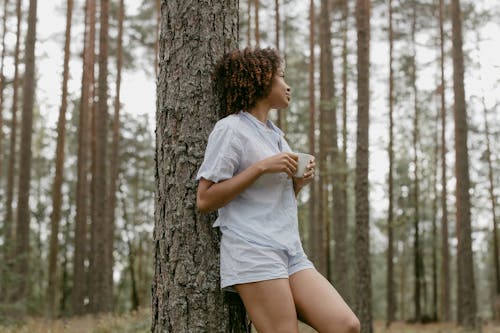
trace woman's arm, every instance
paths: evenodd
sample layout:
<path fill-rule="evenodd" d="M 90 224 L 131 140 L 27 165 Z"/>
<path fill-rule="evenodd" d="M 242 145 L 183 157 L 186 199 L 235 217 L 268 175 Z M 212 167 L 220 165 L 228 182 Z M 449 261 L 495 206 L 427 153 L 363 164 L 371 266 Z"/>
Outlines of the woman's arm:
<path fill-rule="evenodd" d="M 216 183 L 206 179 L 201 178 L 198 185 L 197 198 L 197 207 L 203 213 L 207 213 L 220 208 L 227 204 L 257 180 L 263 173 L 271 173 L 286 172 L 290 177 L 294 174 L 297 167 L 297 155 L 289 153 L 281 153 L 255 163 L 239 174 L 229 179 Z"/>

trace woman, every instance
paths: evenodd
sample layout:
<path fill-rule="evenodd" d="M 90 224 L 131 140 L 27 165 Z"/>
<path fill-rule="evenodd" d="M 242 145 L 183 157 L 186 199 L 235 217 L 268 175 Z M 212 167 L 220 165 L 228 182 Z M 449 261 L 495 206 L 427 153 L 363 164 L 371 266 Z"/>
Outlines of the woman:
<path fill-rule="evenodd" d="M 209 137 L 204 160 L 196 177 L 199 182 L 197 196 L 197 208 L 204 213 L 218 209 L 218 218 L 213 225 L 222 231 L 220 261 L 221 289 L 238 292 L 255 327 L 261 333 L 298 332 L 298 318 L 321 333 L 334 332 L 359 332 L 359 320 L 329 282 L 319 273 L 305 254 L 301 244 L 298 227 L 296 194 L 314 179 L 314 158 L 309 163 L 304 175 L 294 176 L 297 168 L 297 155 L 293 154 L 281 131 L 267 118 L 271 109 L 283 109 L 288 106 L 291 95 L 290 87 L 285 83 L 283 61 L 274 49 L 247 49 L 235 50 L 225 55 L 216 66 L 214 74 L 214 84 L 224 112 L 226 116 L 217 122 Z"/>

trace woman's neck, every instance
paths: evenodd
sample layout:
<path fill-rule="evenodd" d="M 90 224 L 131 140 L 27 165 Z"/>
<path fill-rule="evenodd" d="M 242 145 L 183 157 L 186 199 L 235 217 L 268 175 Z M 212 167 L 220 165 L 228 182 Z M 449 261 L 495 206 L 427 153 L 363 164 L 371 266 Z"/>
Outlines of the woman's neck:
<path fill-rule="evenodd" d="M 258 102 L 254 107 L 248 110 L 248 112 L 258 119 L 260 121 L 265 124 L 267 124 L 268 114 L 269 114 L 270 108 L 267 104 L 262 102 Z"/>

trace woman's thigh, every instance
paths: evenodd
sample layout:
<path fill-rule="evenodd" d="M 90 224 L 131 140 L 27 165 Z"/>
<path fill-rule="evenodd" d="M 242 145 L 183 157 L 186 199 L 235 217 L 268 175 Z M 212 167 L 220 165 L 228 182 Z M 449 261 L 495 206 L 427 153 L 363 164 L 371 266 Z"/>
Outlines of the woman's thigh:
<path fill-rule="evenodd" d="M 276 333 L 280 332 L 293 333 L 298 333 L 298 321 L 294 301 L 290 287 L 289 280 L 284 278 L 248 283 L 233 285 L 238 292 L 255 327 L 259 333 Z"/>
<path fill-rule="evenodd" d="M 289 282 L 299 318 L 307 324 L 315 329 L 320 333 L 336 332 L 355 333 L 359 332 L 359 321 L 352 311 L 332 285 L 315 269 L 305 269 L 294 274 L 289 277 Z"/>

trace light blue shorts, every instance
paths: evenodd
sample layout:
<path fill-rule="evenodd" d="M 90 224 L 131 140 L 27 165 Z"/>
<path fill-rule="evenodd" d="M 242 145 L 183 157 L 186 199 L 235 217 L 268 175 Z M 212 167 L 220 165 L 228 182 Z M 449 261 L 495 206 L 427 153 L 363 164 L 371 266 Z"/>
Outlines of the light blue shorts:
<path fill-rule="evenodd" d="M 298 271 L 314 267 L 313 263 L 308 259 L 301 246 L 298 253 L 291 255 L 285 250 L 277 249 L 267 246 L 260 245 L 242 238 L 238 235 L 227 229 L 223 231 L 220 246 L 220 265 L 221 289 L 226 291 L 237 292 L 232 286 L 237 284 L 261 281 L 279 278 L 287 278 Z"/>

